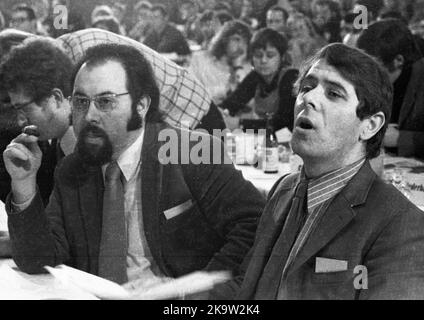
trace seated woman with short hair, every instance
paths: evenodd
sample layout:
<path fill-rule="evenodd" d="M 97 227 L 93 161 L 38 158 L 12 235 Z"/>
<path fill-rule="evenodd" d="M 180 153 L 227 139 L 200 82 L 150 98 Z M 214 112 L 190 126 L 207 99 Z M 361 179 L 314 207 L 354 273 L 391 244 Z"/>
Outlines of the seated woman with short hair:
<path fill-rule="evenodd" d="M 258 31 L 254 36 L 250 44 L 249 49 L 254 69 L 244 79 L 236 89 L 219 107 L 226 109 L 233 116 L 245 109 L 248 103 L 253 99 L 253 107 L 251 118 L 265 119 L 267 114 L 273 113 L 273 125 L 276 130 L 286 127 L 292 130 L 293 126 L 293 113 L 295 98 L 293 95 L 293 85 L 297 78 L 298 74 L 298 70 L 291 67 L 285 63 L 285 57 L 288 46 L 288 42 L 286 38 L 278 32 L 268 28 L 265 28 Z"/>

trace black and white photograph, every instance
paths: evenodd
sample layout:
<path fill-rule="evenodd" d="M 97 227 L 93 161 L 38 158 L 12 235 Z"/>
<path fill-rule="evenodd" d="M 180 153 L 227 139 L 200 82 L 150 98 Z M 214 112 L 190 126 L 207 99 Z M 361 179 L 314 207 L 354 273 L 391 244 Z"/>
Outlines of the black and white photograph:
<path fill-rule="evenodd" d="M 232 317 L 270 318 L 270 305 L 263 301 L 292 300 L 424 300 L 424 0 L 0 0 L 0 300 L 113 300 L 162 302 L 151 307 L 160 319 Z"/>

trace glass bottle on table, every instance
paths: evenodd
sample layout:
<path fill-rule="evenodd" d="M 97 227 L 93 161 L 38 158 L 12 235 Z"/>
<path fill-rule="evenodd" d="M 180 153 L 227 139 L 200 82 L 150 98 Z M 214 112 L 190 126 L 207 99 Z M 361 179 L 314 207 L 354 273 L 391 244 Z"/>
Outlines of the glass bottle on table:
<path fill-rule="evenodd" d="M 263 155 L 263 164 L 262 166 L 264 173 L 268 173 L 270 174 L 274 173 L 278 173 L 279 169 L 279 155 L 278 151 L 279 147 L 273 124 L 273 113 L 267 113 L 266 116 L 267 117 L 266 126 L 265 149 Z"/>

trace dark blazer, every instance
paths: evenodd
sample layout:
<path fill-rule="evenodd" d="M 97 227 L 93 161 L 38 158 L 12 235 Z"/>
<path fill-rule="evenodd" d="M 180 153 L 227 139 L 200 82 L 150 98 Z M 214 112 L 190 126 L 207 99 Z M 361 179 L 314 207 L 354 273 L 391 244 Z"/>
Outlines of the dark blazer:
<path fill-rule="evenodd" d="M 391 185 L 386 184 L 376 176 L 367 161 L 357 174 L 331 203 L 287 272 L 287 276 L 282 286 L 287 299 L 424 299 L 424 213 L 418 209 Z M 300 175 L 296 174 L 287 177 L 278 183 L 272 192 L 258 227 L 254 246 L 242 266 L 245 273 L 241 288 L 238 292 L 237 299 L 275 299 L 273 293 L 278 292 L 279 279 L 275 279 L 275 286 L 258 291 L 258 283 L 261 277 L 268 277 L 263 271 L 276 240 L 282 228 Z M 347 261 L 347 271 L 324 273 L 315 273 L 316 257 Z M 356 290 L 354 286 L 355 277 L 365 274 L 361 271 L 353 272 L 357 266 L 366 266 L 368 273 L 368 289 Z M 219 287 L 220 291 L 214 296 L 230 297 L 239 287 L 243 277 L 238 277 L 233 283 Z"/>
<path fill-rule="evenodd" d="M 424 158 L 424 57 L 413 64 L 412 68 L 412 72 L 401 108 L 398 123 L 400 134 L 398 144 L 398 156 L 410 156 Z"/>
<path fill-rule="evenodd" d="M 158 159 L 159 152 L 166 142 L 159 142 L 158 134 L 169 128 L 181 141 L 183 134 L 178 129 L 174 129 L 164 124 L 147 124 L 142 149 L 142 163 L 141 174 L 142 188 L 141 197 L 144 232 L 150 249 L 155 261 L 165 275 L 173 277 L 182 275 L 199 269 L 236 271 L 253 243 L 257 223 L 265 202 L 261 195 L 251 183 L 244 180 L 240 172 L 236 170 L 232 164 L 161 164 Z M 55 185 L 49 205 L 44 211 L 38 195 L 27 209 L 19 213 L 9 215 L 8 221 L 13 250 L 13 258 L 20 269 L 29 273 L 41 272 L 44 265 L 54 266 L 63 263 L 94 274 L 98 273 L 98 259 L 101 231 L 103 184 L 101 168 L 87 169 L 80 163 L 75 153 L 63 159 L 55 172 Z M 167 220 L 163 212 L 185 202 L 192 199 L 193 206 L 174 218 Z M 223 152 L 221 142 L 215 138 L 215 145 Z M 10 214 L 10 198 L 5 205 Z M 184 151 L 184 147 L 180 144 L 181 148 L 176 149 Z M 209 136 L 196 134 L 204 138 Z"/>

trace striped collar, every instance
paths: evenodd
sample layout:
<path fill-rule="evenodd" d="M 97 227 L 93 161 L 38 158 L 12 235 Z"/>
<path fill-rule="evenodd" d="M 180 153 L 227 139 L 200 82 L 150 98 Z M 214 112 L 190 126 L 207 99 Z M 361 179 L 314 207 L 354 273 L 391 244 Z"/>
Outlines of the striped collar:
<path fill-rule="evenodd" d="M 364 158 L 362 159 L 342 168 L 337 169 L 331 172 L 327 173 L 320 177 L 315 179 L 310 179 L 308 182 L 307 200 L 308 204 L 308 212 L 311 213 L 321 204 L 331 199 L 341 191 L 358 171 L 363 165 L 366 159 Z M 304 170 L 302 170 L 301 179 L 306 179 Z"/>

